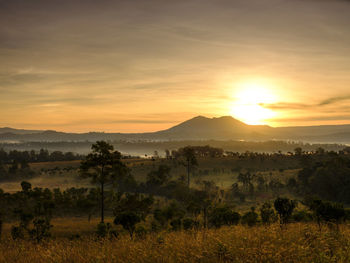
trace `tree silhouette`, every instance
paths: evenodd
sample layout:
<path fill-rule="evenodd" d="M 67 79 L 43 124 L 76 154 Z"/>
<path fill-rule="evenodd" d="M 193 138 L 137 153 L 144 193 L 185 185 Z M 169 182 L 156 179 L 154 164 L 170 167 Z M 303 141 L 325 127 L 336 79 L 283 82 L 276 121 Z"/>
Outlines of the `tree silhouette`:
<path fill-rule="evenodd" d="M 297 204 L 294 200 L 291 200 L 287 198 L 282 198 L 278 197 L 274 202 L 274 206 L 279 215 L 280 220 L 280 224 L 281 226 L 287 224 L 293 212 L 293 211 Z"/>
<path fill-rule="evenodd" d="M 121 152 L 115 151 L 113 146 L 104 141 L 98 141 L 91 146 L 92 152 L 86 156 L 85 160 L 81 162 L 80 172 L 83 177 L 91 177 L 93 183 L 96 183 L 100 185 L 101 201 L 101 223 L 105 222 L 104 221 L 104 190 L 105 184 L 114 183 L 117 177 L 126 174 L 128 170 L 124 163 L 121 162 Z"/>
<path fill-rule="evenodd" d="M 193 167 L 198 165 L 197 159 L 196 157 L 194 148 L 190 146 L 186 146 L 188 147 L 184 147 L 181 152 L 181 156 L 183 159 L 181 162 L 181 164 L 185 166 L 187 171 L 187 180 L 188 188 L 190 188 L 190 174 Z"/>

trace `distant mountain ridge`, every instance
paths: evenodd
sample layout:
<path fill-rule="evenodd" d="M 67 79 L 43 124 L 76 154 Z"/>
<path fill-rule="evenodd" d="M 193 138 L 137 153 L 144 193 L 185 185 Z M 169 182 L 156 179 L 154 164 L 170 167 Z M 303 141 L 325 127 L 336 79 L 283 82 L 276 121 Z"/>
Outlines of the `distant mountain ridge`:
<path fill-rule="evenodd" d="M 0 128 L 0 134 L 6 133 L 21 134 L 27 134 L 40 133 L 44 131 L 42 130 L 30 130 L 20 129 L 16 129 L 8 127 L 2 127 L 4 128 Z"/>
<path fill-rule="evenodd" d="M 266 125 L 249 125 L 237 120 L 230 116 L 226 116 L 215 118 L 209 118 L 202 116 L 198 116 L 174 126 L 168 129 L 155 132 L 143 133 L 102 133 L 98 132 L 80 133 L 68 133 L 49 130 L 44 131 L 40 130 L 28 130 L 8 128 L 0 128 L 0 141 L 19 141 L 23 142 L 36 141 L 51 141 L 55 142 L 64 141 L 85 141 L 108 140 L 212 140 L 249 140 L 253 141 L 276 140 L 296 140 L 309 142 L 346 143 L 350 143 L 350 125 L 333 125 L 311 126 L 283 127 L 278 127 L 274 128 Z"/>

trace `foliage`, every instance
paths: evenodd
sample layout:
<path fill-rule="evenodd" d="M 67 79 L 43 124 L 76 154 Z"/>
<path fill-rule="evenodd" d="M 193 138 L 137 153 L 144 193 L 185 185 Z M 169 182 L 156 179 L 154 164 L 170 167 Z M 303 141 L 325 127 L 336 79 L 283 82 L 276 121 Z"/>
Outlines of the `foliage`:
<path fill-rule="evenodd" d="M 170 177 L 170 167 L 166 165 L 160 165 L 157 170 L 154 170 L 149 173 L 148 172 L 146 185 L 149 187 L 157 187 L 161 186 L 165 184 L 169 181 Z"/>
<path fill-rule="evenodd" d="M 276 222 L 277 220 L 277 216 L 274 209 L 272 207 L 270 202 L 265 202 L 260 209 L 260 215 L 262 223 L 266 224 L 270 224 Z"/>
<path fill-rule="evenodd" d="M 333 223 L 338 225 L 341 221 L 345 219 L 346 213 L 344 208 L 342 204 L 329 202 L 330 201 L 323 201 L 319 199 L 306 199 L 304 202 L 309 208 L 312 212 L 320 227 L 322 222 L 327 223 Z"/>
<path fill-rule="evenodd" d="M 299 210 L 301 211 L 297 211 L 292 214 L 292 220 L 296 222 L 311 222 L 313 219 L 313 215 L 308 212 L 304 210 Z"/>
<path fill-rule="evenodd" d="M 114 220 L 114 222 L 117 226 L 119 224 L 123 226 L 123 228 L 127 230 L 129 232 L 131 239 L 133 236 L 133 232 L 134 234 L 136 224 L 140 222 L 141 220 L 140 216 L 134 212 L 130 211 L 125 211 L 127 212 L 124 212 L 117 214 Z"/>
<path fill-rule="evenodd" d="M 111 237 L 115 238 L 118 237 L 119 233 L 115 230 L 112 229 L 112 225 L 109 223 L 100 222 L 97 226 L 97 236 L 101 238 L 108 238 L 106 237 L 113 238 Z"/>
<path fill-rule="evenodd" d="M 253 207 L 252 206 L 251 211 L 247 212 L 242 216 L 241 220 L 242 224 L 247 224 L 249 226 L 253 226 L 257 224 L 258 222 L 258 215 L 255 211 L 255 208 Z"/>
<path fill-rule="evenodd" d="M 179 206 L 177 203 L 173 202 L 170 205 L 162 209 L 155 209 L 153 215 L 155 220 L 157 220 L 162 227 L 167 227 L 169 221 L 171 220 L 173 229 L 177 229 L 182 226 L 181 225 L 181 220 L 183 217 L 185 213 Z"/>
<path fill-rule="evenodd" d="M 274 202 L 274 206 L 279 215 L 281 225 L 284 225 L 288 223 L 290 219 L 294 209 L 296 206 L 296 201 L 288 199 L 289 198 L 282 198 L 278 197 Z"/>
<path fill-rule="evenodd" d="M 298 177 L 304 192 L 308 194 L 318 195 L 327 200 L 338 202 L 350 203 L 350 182 L 349 178 L 350 170 L 350 158 L 341 157 L 336 155 L 335 156 L 325 161 L 321 162 L 316 162 L 313 166 L 304 168 L 299 172 Z"/>
<path fill-rule="evenodd" d="M 103 141 L 98 141 L 91 146 L 92 152 L 87 155 L 85 160 L 81 162 L 80 170 L 82 177 L 91 177 L 93 183 L 97 183 L 100 185 L 101 201 L 101 222 L 104 222 L 104 190 L 105 184 L 110 183 L 114 183 L 118 177 L 123 177 L 128 171 L 128 170 L 124 163 L 121 162 L 121 156 L 120 152 L 114 150 L 113 146 Z"/>
<path fill-rule="evenodd" d="M 224 225 L 235 225 L 239 223 L 241 217 L 239 213 L 232 210 L 230 207 L 226 206 L 218 206 L 211 210 L 209 216 L 209 224 L 217 228 L 218 228 Z"/>
<path fill-rule="evenodd" d="M 180 163 L 184 166 L 186 167 L 187 173 L 187 185 L 189 189 L 190 187 L 190 174 L 194 167 L 198 165 L 198 163 L 194 148 L 190 146 L 186 146 L 186 147 L 179 149 L 178 151 L 180 159 Z"/>
<path fill-rule="evenodd" d="M 191 230 L 199 227 L 199 223 L 198 221 L 191 218 L 184 218 L 182 221 L 182 223 L 184 230 Z"/>

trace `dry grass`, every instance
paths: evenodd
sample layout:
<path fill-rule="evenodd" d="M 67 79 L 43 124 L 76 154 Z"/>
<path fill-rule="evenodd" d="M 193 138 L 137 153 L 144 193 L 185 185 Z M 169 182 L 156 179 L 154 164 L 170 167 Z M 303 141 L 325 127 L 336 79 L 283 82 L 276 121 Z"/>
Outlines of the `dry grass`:
<path fill-rule="evenodd" d="M 58 175 L 53 176 L 47 175 L 43 175 L 28 179 L 23 179 L 14 181 L 6 182 L 0 182 L 0 188 L 6 192 L 13 193 L 21 190 L 21 186 L 20 183 L 25 180 L 31 183 L 33 187 L 46 188 L 52 189 L 56 188 L 60 188 L 62 190 L 73 187 L 79 188 L 82 187 L 91 187 L 90 179 L 82 179 L 77 176 L 79 175 L 64 174 Z"/>
<path fill-rule="evenodd" d="M 325 229 L 320 233 L 315 225 L 309 224 L 290 224 L 286 230 L 281 230 L 278 225 L 267 227 L 260 226 L 251 228 L 240 226 L 222 228 L 217 230 L 186 232 L 177 232 L 149 234 L 143 239 L 131 240 L 126 234 L 115 240 L 98 240 L 92 236 L 74 240 L 69 240 L 65 238 L 58 238 L 41 244 L 37 244 L 27 241 L 21 241 L 15 242 L 8 239 L 2 241 L 0 245 L 0 262 L 93 262 L 287 262 L 350 262 L 350 226 L 342 226 L 339 232 Z M 76 222 L 69 220 L 56 227 L 67 227 L 72 230 Z"/>

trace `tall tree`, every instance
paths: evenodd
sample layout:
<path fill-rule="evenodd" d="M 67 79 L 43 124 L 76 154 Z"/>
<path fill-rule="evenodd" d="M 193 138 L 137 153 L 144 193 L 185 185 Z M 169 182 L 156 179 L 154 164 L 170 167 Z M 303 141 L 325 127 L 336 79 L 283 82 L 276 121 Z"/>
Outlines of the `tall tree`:
<path fill-rule="evenodd" d="M 181 164 L 185 166 L 187 171 L 187 178 L 188 188 L 190 188 L 190 174 L 193 167 L 198 165 L 197 159 L 196 157 L 194 148 L 190 146 L 187 146 L 181 149 L 181 155 L 182 159 Z"/>
<path fill-rule="evenodd" d="M 81 161 L 80 172 L 83 177 L 88 177 L 92 178 L 92 182 L 100 185 L 101 203 L 101 223 L 105 222 L 104 221 L 104 189 L 106 184 L 110 183 L 114 183 L 117 177 L 126 174 L 128 170 L 124 163 L 121 160 L 121 152 L 115 151 L 113 146 L 104 141 L 98 141 L 91 146 L 92 152 L 87 155 L 85 160 Z"/>

